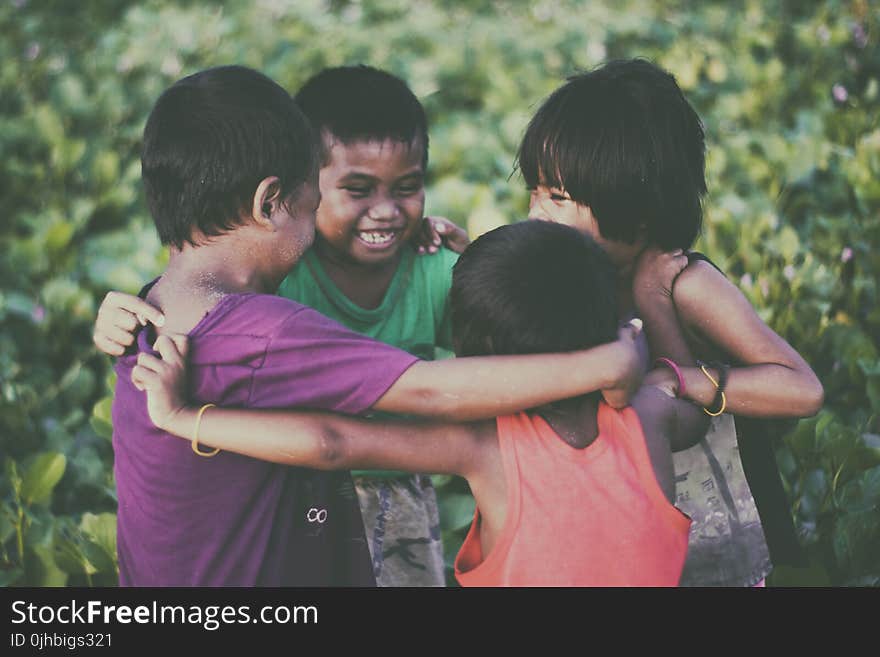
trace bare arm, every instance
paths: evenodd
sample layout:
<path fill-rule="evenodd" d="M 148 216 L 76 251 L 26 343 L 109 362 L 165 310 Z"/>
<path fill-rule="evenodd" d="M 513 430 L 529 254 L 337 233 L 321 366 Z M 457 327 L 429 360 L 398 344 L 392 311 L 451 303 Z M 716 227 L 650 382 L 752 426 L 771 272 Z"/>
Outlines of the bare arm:
<path fill-rule="evenodd" d="M 565 398 L 601 390 L 607 402 L 616 409 L 626 406 L 638 387 L 643 373 L 635 342 L 638 329 L 624 327 L 616 342 L 573 354 L 475 358 L 432 362 L 420 362 L 410 367 L 373 407 L 377 410 L 451 421 L 487 419 Z M 162 326 L 165 318 L 157 309 L 136 297 L 111 291 L 102 303 L 95 326 L 94 343 L 106 354 L 121 355 L 134 338 L 132 331 L 143 318 Z"/>
<path fill-rule="evenodd" d="M 434 472 L 466 476 L 479 473 L 486 451 L 493 447 L 474 426 L 461 424 L 437 424 L 395 421 L 372 421 L 323 412 L 210 408 L 202 414 L 198 436 L 200 444 L 272 462 L 324 470 L 367 469 L 392 469 L 413 472 Z M 141 354 L 131 376 L 135 386 L 147 392 L 147 406 L 152 420 L 159 428 L 185 439 L 192 440 L 198 410 L 184 405 L 183 390 L 187 341 L 181 336 L 161 336 L 155 344 L 162 358 Z"/>
<path fill-rule="evenodd" d="M 492 418 L 543 405 L 550 402 L 604 389 L 617 389 L 626 393 L 617 396 L 615 406 L 624 406 L 641 379 L 641 365 L 635 341 L 639 329 L 629 326 L 622 329 L 619 340 L 584 351 L 562 354 L 472 357 L 430 362 L 419 362 L 409 368 L 374 406 L 375 410 L 420 416 L 450 421 L 467 421 Z"/>
<path fill-rule="evenodd" d="M 282 410 L 259 410 L 211 408 L 203 413 L 199 434 L 199 443 L 267 461 L 324 470 L 371 469 L 390 469 L 416 473 L 423 472 L 450 474 L 465 476 L 473 472 L 479 462 L 479 442 L 473 429 L 469 425 L 365 420 L 329 413 Z M 186 406 L 164 429 L 187 440 L 191 440 L 197 410 Z"/>
<path fill-rule="evenodd" d="M 663 252 L 655 248 L 648 248 L 641 254 L 635 270 L 633 285 L 633 294 L 637 309 L 644 320 L 646 333 L 653 357 L 668 357 L 681 366 L 693 366 L 695 362 L 683 334 L 672 298 L 673 283 L 687 265 L 687 257 L 680 252 Z M 672 386 L 662 388 L 668 397 L 659 396 L 644 385 L 632 402 L 635 407 L 638 399 L 642 412 L 659 426 L 668 439 L 672 450 L 676 451 L 693 446 L 705 435 L 709 425 L 709 416 L 704 413 L 701 408 L 690 401 L 675 399 L 679 394 L 677 378 Z M 653 377 L 650 373 L 647 384 Z"/>
<path fill-rule="evenodd" d="M 802 417 L 814 415 L 821 407 L 825 397 L 822 385 L 810 367 L 794 349 L 762 321 L 739 289 L 708 263 L 698 261 L 693 263 L 679 276 L 674 289 L 674 300 L 681 322 L 743 365 L 731 369 L 726 389 L 727 409 L 731 413 L 757 417 Z M 687 397 L 704 406 L 711 404 L 715 394 L 714 386 L 698 368 L 685 367 L 682 371 L 687 389 Z"/>
<path fill-rule="evenodd" d="M 670 501 L 674 499 L 675 484 L 671 452 L 686 449 L 698 443 L 706 430 L 699 430 L 699 424 L 694 417 L 695 412 L 704 415 L 701 410 L 688 401 L 678 399 L 670 395 L 669 391 L 652 385 L 644 385 L 635 396 L 632 405 L 640 419 L 646 444 L 658 483 Z M 707 425 L 701 420 L 703 426 Z"/>

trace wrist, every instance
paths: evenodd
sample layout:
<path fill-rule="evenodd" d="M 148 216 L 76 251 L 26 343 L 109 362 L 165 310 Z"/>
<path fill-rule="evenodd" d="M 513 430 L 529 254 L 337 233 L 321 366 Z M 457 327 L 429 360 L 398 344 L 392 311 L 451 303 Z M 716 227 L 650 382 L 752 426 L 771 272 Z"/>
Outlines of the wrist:
<path fill-rule="evenodd" d="M 710 406 L 716 394 L 716 388 L 699 367 L 681 367 L 681 373 L 687 389 L 685 397 L 704 407 Z M 717 380 L 717 372 L 710 368 L 710 371 Z"/>
<path fill-rule="evenodd" d="M 168 415 L 160 428 L 167 432 L 183 438 L 190 439 L 196 420 L 198 409 L 186 406 L 182 406 Z"/>
<path fill-rule="evenodd" d="M 609 345 L 613 350 L 612 355 L 614 367 L 607 368 L 608 375 L 606 379 L 602 381 L 601 389 L 627 389 L 632 387 L 639 379 L 640 364 L 638 354 L 629 346 L 618 341 Z"/>

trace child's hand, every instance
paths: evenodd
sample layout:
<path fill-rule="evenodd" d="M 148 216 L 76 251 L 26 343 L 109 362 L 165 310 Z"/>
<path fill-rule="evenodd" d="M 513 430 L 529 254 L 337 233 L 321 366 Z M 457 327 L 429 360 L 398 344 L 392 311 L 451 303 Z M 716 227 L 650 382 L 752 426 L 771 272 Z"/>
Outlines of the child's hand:
<path fill-rule="evenodd" d="M 687 256 L 680 249 L 670 252 L 664 252 L 655 247 L 648 247 L 641 253 L 634 268 L 633 283 L 633 294 L 636 307 L 640 309 L 659 300 L 671 300 L 674 281 L 681 271 L 687 267 L 688 261 Z"/>
<path fill-rule="evenodd" d="M 177 433 L 175 424 L 179 426 L 186 407 L 184 392 L 188 343 L 187 337 L 183 335 L 162 335 L 156 341 L 154 348 L 159 352 L 161 359 L 146 353 L 139 354 L 137 364 L 132 370 L 131 379 L 136 388 L 147 392 L 147 409 L 151 420 L 159 428 Z"/>
<path fill-rule="evenodd" d="M 114 356 L 122 355 L 127 347 L 133 343 L 135 329 L 138 325 L 145 326 L 148 321 L 157 326 L 162 326 L 165 320 L 164 315 L 156 308 L 138 297 L 120 292 L 111 291 L 105 297 L 98 311 L 93 334 L 93 341 L 96 347 L 104 353 Z"/>
<path fill-rule="evenodd" d="M 424 217 L 422 224 L 413 235 L 413 242 L 420 254 L 437 252 L 442 244 L 451 250 L 459 254 L 463 252 L 470 242 L 466 231 L 453 222 L 446 218 L 437 216 Z"/>
<path fill-rule="evenodd" d="M 612 407 L 618 409 L 629 405 L 631 399 L 640 386 L 645 372 L 647 357 L 647 350 L 644 341 L 640 339 L 642 324 L 640 319 L 633 319 L 619 330 L 618 339 L 614 344 L 619 354 L 617 361 L 619 368 L 614 386 L 601 390 L 604 400 Z"/>

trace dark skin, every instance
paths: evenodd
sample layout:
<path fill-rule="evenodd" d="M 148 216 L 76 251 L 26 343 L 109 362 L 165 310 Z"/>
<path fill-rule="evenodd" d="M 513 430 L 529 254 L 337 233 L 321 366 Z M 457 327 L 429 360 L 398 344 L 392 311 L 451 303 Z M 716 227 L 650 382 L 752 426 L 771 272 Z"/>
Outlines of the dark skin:
<path fill-rule="evenodd" d="M 473 423 L 375 422 L 323 413 L 213 409 L 201 417 L 200 441 L 208 445 L 269 461 L 319 469 L 392 469 L 410 472 L 432 472 L 460 475 L 468 481 L 481 513 L 480 534 L 485 556 L 494 545 L 507 518 L 507 487 L 494 420 Z M 669 501 L 675 496 L 671 451 L 696 445 L 707 428 L 707 418 L 697 406 L 676 398 L 674 386 L 643 386 L 632 399 L 632 406 L 638 414 L 658 485 Z M 159 428 L 188 439 L 198 412 L 184 403 L 185 362 L 188 344 L 183 336 L 165 336 L 155 343 L 161 359 L 142 352 L 131 376 L 136 386 L 147 391 L 147 406 L 152 420 Z M 579 396 L 552 404 L 534 404 L 563 442 L 584 450 L 598 438 L 597 401 L 590 397 Z M 649 292 L 659 297 L 686 263 L 681 255 L 658 254 L 659 269 L 669 282 Z M 664 326 L 673 328 L 677 325 L 659 312 L 650 312 L 648 321 L 665 322 Z M 670 313 L 672 305 L 657 304 Z M 490 335 L 483 343 L 492 345 Z M 478 389 L 473 394 L 486 394 Z"/>
<path fill-rule="evenodd" d="M 471 488 L 481 515 L 480 535 L 485 556 L 492 549 L 507 519 L 507 487 L 494 420 L 462 424 L 362 420 L 326 413 L 211 408 L 202 415 L 199 437 L 201 444 L 273 462 L 325 470 L 380 469 L 451 474 L 465 477 Z M 659 487 L 670 501 L 674 496 L 674 480 L 670 449 L 688 448 L 699 440 L 706 427 L 700 410 L 690 403 L 676 399 L 659 387 L 645 386 L 637 392 L 631 403 L 639 417 Z M 137 386 L 147 391 L 148 412 L 158 427 L 189 440 L 198 409 L 187 407 L 182 399 L 187 341 L 181 336 L 164 336 L 155 344 L 162 358 L 142 354 L 132 376 Z M 582 398 L 564 401 L 544 417 L 564 441 L 578 448 L 586 448 L 597 438 L 596 401 Z"/>
<path fill-rule="evenodd" d="M 460 359 L 432 362 L 420 361 L 410 366 L 374 405 L 374 410 L 459 421 L 488 418 L 599 389 L 607 390 L 609 404 L 624 406 L 638 384 L 642 369 L 634 343 L 635 331 L 622 328 L 619 341 L 587 351 L 568 354 Z M 167 317 L 159 333 L 187 333 L 226 295 L 242 293 L 269 293 L 276 288 L 314 240 L 315 213 L 321 200 L 315 180 L 309 180 L 285 199 L 277 177 L 268 177 L 259 183 L 247 213 L 240 217 L 240 225 L 229 232 L 209 239 L 194 236 L 199 245 L 172 249 L 166 270 L 149 294 Z M 135 298 L 132 319 L 151 305 Z M 134 337 L 127 333 L 125 344 L 130 344 Z"/>
<path fill-rule="evenodd" d="M 428 237 L 423 226 L 443 225 L 451 236 L 453 224 L 439 218 L 425 219 L 424 160 L 425 148 L 420 139 L 410 143 L 387 140 L 360 140 L 344 144 L 325 132 L 324 145 L 329 157 L 319 176 L 322 199 L 317 215 L 317 235 L 314 252 L 326 274 L 346 297 L 361 308 L 373 309 L 381 305 L 405 249 L 415 248 L 412 243 Z M 436 251 L 433 232 L 429 249 Z"/>
<path fill-rule="evenodd" d="M 590 207 L 574 201 L 564 190 L 539 184 L 531 192 L 530 217 L 565 224 L 589 235 L 602 247 L 617 266 L 620 276 L 621 317 L 630 317 L 633 310 L 646 321 L 646 334 L 653 357 L 667 356 L 679 364 L 684 377 L 687 398 L 703 406 L 710 406 L 715 396 L 715 386 L 696 365 L 696 359 L 720 353 L 732 364 L 727 385 L 727 413 L 763 418 L 804 417 L 816 414 L 823 404 L 824 391 L 814 372 L 798 353 L 762 321 L 743 294 L 714 267 L 700 260 L 688 265 L 675 280 L 674 287 L 662 274 L 663 260 L 658 258 L 659 248 L 639 236 L 631 243 L 604 238 Z M 668 370 L 660 370 L 651 377 L 671 379 L 674 375 Z M 668 311 L 671 304 L 681 329 L 675 330 Z M 648 321 L 647 313 L 656 313 L 655 321 Z M 718 380 L 718 371 L 710 370 L 713 377 Z"/>

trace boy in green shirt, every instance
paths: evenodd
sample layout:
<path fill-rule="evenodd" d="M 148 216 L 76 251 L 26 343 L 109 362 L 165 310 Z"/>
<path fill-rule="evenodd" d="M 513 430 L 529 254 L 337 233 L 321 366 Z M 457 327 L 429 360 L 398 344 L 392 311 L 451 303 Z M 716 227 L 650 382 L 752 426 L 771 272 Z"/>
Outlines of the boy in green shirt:
<path fill-rule="evenodd" d="M 446 233 L 448 245 L 460 251 L 468 244 L 465 232 L 453 224 L 438 218 L 424 219 L 424 183 L 428 152 L 427 120 L 420 102 L 402 80 L 366 65 L 325 69 L 306 82 L 294 99 L 321 135 L 324 151 L 319 180 L 321 199 L 317 213 L 315 243 L 280 285 L 278 294 L 308 306 L 354 330 L 407 351 L 423 359 L 433 359 L 435 346 L 452 351 L 448 299 L 452 270 L 458 254 L 439 247 L 438 231 Z M 386 471 L 353 472 L 378 586 L 445 586 L 444 564 L 435 491 L 428 476 Z M 104 301 L 96 328 L 96 344 L 108 353 L 119 353 L 109 347 L 120 329 L 116 326 L 102 326 L 100 319 L 106 305 L 120 304 L 125 298 L 115 294 Z M 413 242 L 428 242 L 420 257 Z M 103 332 L 107 341 L 103 345 L 98 336 Z M 120 336 L 116 343 L 130 344 Z"/>

